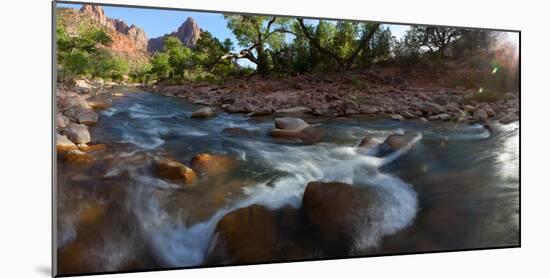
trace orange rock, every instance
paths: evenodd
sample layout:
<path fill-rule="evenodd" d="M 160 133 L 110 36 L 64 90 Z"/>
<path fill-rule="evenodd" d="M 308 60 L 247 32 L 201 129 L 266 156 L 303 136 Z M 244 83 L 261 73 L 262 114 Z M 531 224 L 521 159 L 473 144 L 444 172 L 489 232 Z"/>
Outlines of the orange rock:
<path fill-rule="evenodd" d="M 238 263 L 265 262 L 273 260 L 275 255 L 277 239 L 277 228 L 273 212 L 262 206 L 258 205 L 251 205 L 251 206 L 238 209 L 225 215 L 217 224 L 215 234 L 209 248 L 207 263 Z"/>
<path fill-rule="evenodd" d="M 208 175 L 217 175 L 229 172 L 235 167 L 235 159 L 229 156 L 223 155 L 202 153 L 193 157 L 191 161 L 191 167 L 195 170 L 199 172 L 204 173 Z"/>
<path fill-rule="evenodd" d="M 196 178 L 196 173 L 192 169 L 181 163 L 175 160 L 167 158 L 164 158 L 157 160 L 156 168 L 158 175 L 162 178 L 174 181 L 182 182 L 186 184 L 190 184 L 194 182 Z"/>
<path fill-rule="evenodd" d="M 84 145 L 84 144 L 78 146 L 81 151 L 90 152 L 97 152 L 106 150 L 107 146 L 104 144 L 100 144 Z"/>
<path fill-rule="evenodd" d="M 91 164 L 94 162 L 94 158 L 89 154 L 81 151 L 79 150 L 74 150 L 67 152 L 65 155 L 65 160 L 71 163 L 83 165 Z"/>

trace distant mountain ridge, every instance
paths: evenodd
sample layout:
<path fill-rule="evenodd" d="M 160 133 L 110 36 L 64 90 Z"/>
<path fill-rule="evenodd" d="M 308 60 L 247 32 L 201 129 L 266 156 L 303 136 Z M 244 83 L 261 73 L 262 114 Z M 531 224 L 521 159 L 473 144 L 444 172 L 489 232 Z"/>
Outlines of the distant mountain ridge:
<path fill-rule="evenodd" d="M 192 17 L 188 17 L 177 30 L 169 34 L 164 35 L 159 37 L 149 39 L 147 49 L 148 53 L 153 53 L 157 52 L 162 51 L 164 44 L 164 38 L 170 36 L 174 36 L 178 38 L 184 45 L 190 48 L 194 48 L 197 42 L 200 37 L 202 31 L 196 21 Z"/>

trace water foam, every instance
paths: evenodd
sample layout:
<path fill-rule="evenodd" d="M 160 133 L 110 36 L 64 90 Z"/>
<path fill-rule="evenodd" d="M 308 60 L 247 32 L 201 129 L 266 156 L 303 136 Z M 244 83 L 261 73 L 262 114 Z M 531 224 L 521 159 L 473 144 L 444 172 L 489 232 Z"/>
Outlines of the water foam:
<path fill-rule="evenodd" d="M 268 167 L 288 173 L 272 181 L 266 181 L 244 189 L 245 197 L 219 211 L 208 220 L 188 227 L 164 211 L 158 200 L 146 188 L 141 191 L 137 190 L 135 203 L 145 232 L 151 240 L 150 244 L 156 255 L 168 266 L 188 266 L 199 265 L 204 261 L 209 243 L 217 223 L 224 215 L 239 208 L 254 204 L 260 204 L 272 209 L 276 209 L 288 205 L 299 208 L 306 185 L 312 181 L 338 181 L 360 186 L 372 187 L 377 193 L 376 208 L 368 211 L 357 211 L 354 252 L 360 252 L 378 245 L 383 237 L 396 232 L 412 223 L 417 209 L 417 196 L 411 186 L 398 178 L 379 172 L 378 168 L 393 161 L 407 152 L 414 143 L 421 139 L 421 135 L 417 135 L 408 145 L 384 158 L 371 157 L 360 152 L 357 148 L 323 143 L 311 146 L 286 146 L 263 142 L 243 142 L 249 153 Z M 149 185 L 153 182 L 141 180 Z"/>

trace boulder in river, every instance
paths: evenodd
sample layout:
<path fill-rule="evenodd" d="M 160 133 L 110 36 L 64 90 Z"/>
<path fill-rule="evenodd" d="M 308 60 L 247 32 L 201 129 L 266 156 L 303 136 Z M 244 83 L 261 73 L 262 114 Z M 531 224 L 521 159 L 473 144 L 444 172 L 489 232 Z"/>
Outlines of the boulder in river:
<path fill-rule="evenodd" d="M 303 195 L 302 206 L 307 220 L 318 228 L 323 238 L 322 244 L 326 245 L 335 252 L 342 255 L 347 254 L 351 247 L 354 234 L 353 230 L 356 225 L 358 211 L 368 209 L 370 205 L 366 196 L 367 192 L 365 188 L 356 187 L 348 184 L 337 182 L 310 182 L 307 186 Z"/>
<path fill-rule="evenodd" d="M 169 158 L 161 158 L 156 160 L 156 171 L 159 177 L 173 181 L 179 182 L 183 182 L 185 184 L 189 184 L 193 183 L 196 179 L 196 174 L 193 170 L 182 163 L 173 159 Z"/>
<path fill-rule="evenodd" d="M 299 118 L 285 117 L 281 117 L 283 118 L 276 118 L 275 121 L 275 126 L 277 129 L 288 130 L 301 130 L 309 126 L 309 124 L 305 121 Z"/>
<path fill-rule="evenodd" d="M 67 136 L 68 139 L 77 144 L 85 144 L 91 141 L 91 137 L 88 129 L 86 125 L 80 124 L 72 123 L 62 129 L 62 133 Z"/>
<path fill-rule="evenodd" d="M 190 164 L 192 169 L 200 173 L 203 173 L 210 176 L 217 175 L 228 172 L 234 169 L 236 165 L 235 159 L 231 157 L 226 155 L 201 153 L 193 157 Z"/>
<path fill-rule="evenodd" d="M 191 117 L 194 118 L 207 118 L 212 117 L 216 115 L 213 109 L 209 107 L 204 107 L 192 112 Z"/>
<path fill-rule="evenodd" d="M 375 139 L 369 136 L 367 136 L 361 140 L 358 145 L 358 147 L 363 148 L 370 148 L 378 144 Z"/>
<path fill-rule="evenodd" d="M 226 214 L 216 225 L 215 232 L 208 249 L 208 256 L 207 263 L 242 263 L 263 262 L 272 261 L 275 255 L 277 240 L 276 224 L 273 212 L 261 205 L 252 205 L 247 207 L 241 208 Z"/>
<path fill-rule="evenodd" d="M 64 135 L 56 134 L 56 146 L 57 152 L 65 152 L 73 150 L 76 150 L 78 147 L 65 136 Z"/>
<path fill-rule="evenodd" d="M 406 147 L 410 142 L 410 138 L 404 135 L 398 134 L 393 134 L 389 136 L 388 136 L 385 141 L 381 144 L 380 149 L 381 152 L 391 152 Z"/>
<path fill-rule="evenodd" d="M 324 130 L 319 128 L 309 126 L 299 130 L 294 130 L 278 129 L 276 128 L 271 130 L 271 135 L 276 138 L 287 139 L 294 139 L 299 140 L 304 143 L 315 143 L 321 141 L 324 135 Z"/>

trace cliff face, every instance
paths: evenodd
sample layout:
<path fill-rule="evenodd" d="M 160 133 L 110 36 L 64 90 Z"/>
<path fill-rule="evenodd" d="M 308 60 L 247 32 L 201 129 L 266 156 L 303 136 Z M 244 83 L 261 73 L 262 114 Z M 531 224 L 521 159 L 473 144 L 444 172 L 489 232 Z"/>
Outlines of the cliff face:
<path fill-rule="evenodd" d="M 146 33 L 140 28 L 134 25 L 128 26 L 124 21 L 117 19 L 112 19 L 107 17 L 102 7 L 95 5 L 84 4 L 80 10 L 84 14 L 107 29 L 113 40 L 113 43 L 111 47 L 114 51 L 119 51 L 130 52 L 137 51 L 146 52 L 148 39 Z"/>
<path fill-rule="evenodd" d="M 195 47 L 197 40 L 200 38 L 201 30 L 197 23 L 192 17 L 188 17 L 184 23 L 175 31 L 169 34 L 159 37 L 155 38 L 151 38 L 148 42 L 147 50 L 151 53 L 162 51 L 164 43 L 164 38 L 170 36 L 174 36 L 178 38 L 184 45 L 190 48 Z"/>

